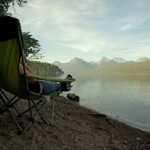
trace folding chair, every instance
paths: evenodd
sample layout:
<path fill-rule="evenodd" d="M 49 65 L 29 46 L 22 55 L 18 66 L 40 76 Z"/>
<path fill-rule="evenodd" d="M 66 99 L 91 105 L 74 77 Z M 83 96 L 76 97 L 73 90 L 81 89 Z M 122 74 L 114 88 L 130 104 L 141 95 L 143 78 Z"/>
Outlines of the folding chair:
<path fill-rule="evenodd" d="M 61 79 L 49 77 L 42 77 L 37 75 L 27 74 L 26 75 L 25 65 L 25 61 L 23 48 L 24 48 L 21 30 L 19 19 L 7 16 L 2 16 L 4 17 L 0 17 L 0 100 L 3 106 L 0 110 L 0 114 L 1 114 L 5 112 L 9 112 L 9 113 L 15 122 L 20 132 L 20 133 L 24 133 L 39 117 L 45 123 L 48 125 L 53 123 L 54 102 L 52 98 L 52 111 L 51 122 L 49 122 L 47 118 L 45 116 L 41 111 L 47 102 L 48 101 L 44 99 L 40 99 L 43 98 L 43 95 L 33 92 L 29 89 L 28 78 L 31 77 L 42 80 L 46 80 L 56 82 L 60 82 L 64 83 L 69 82 L 74 82 L 75 80 L 74 78 L 68 79 Z M 22 112 L 17 108 L 16 104 L 22 100 L 20 99 L 26 99 L 28 102 L 28 108 Z M 30 119 L 30 120 L 26 126 L 24 128 L 17 119 L 19 115 L 19 117 L 23 117 L 24 114 L 28 114 Z M 22 57 L 23 63 L 24 74 L 22 75 L 19 74 L 19 70 L 18 65 L 20 58 L 21 57 Z M 50 98 L 60 94 L 60 93 L 64 91 L 54 91 L 54 92 L 47 94 Z M 6 92 L 6 91 L 12 94 L 14 95 L 10 98 Z M 16 114 L 15 116 L 11 111 L 11 109 L 15 110 Z"/>

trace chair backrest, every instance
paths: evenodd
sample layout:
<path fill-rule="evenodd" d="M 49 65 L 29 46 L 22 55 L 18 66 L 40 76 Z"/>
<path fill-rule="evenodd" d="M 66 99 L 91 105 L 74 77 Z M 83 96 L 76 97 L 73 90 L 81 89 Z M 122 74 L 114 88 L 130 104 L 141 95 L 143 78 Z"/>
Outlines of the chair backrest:
<path fill-rule="evenodd" d="M 20 57 L 23 57 L 23 42 L 21 32 L 20 24 L 18 19 L 12 17 L 6 16 L 2 17 L 0 17 L 0 88 L 2 88 L 7 91 L 12 93 L 13 94 L 20 96 L 27 92 L 26 82 L 23 80 L 19 73 L 19 70 L 18 65 Z"/>

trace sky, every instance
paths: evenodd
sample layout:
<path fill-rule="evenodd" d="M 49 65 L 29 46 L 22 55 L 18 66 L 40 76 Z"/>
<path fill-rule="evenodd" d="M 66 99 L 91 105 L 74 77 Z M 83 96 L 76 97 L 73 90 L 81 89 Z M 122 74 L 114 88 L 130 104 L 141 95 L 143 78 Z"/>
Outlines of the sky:
<path fill-rule="evenodd" d="M 29 2 L 20 8 L 19 6 L 15 5 L 15 8 L 11 7 L 9 11 L 12 13 L 13 17 L 16 17 L 20 20 L 23 32 L 30 32 L 33 37 L 38 40 L 41 46 L 44 57 L 40 61 L 48 62 L 51 63 L 55 61 L 68 62 L 72 59 L 76 57 L 83 59 L 87 61 L 93 61 L 97 62 L 104 56 L 110 58 L 119 57 L 123 58 L 127 60 L 136 60 L 141 57 L 149 57 L 150 55 L 150 0 L 74 0 L 76 1 L 68 0 L 26 0 Z"/>

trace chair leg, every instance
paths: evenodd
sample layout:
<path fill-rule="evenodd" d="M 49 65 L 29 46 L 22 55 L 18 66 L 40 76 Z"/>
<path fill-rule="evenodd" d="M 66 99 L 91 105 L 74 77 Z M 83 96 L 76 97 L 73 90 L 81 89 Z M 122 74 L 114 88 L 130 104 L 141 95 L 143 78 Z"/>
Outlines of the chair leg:
<path fill-rule="evenodd" d="M 8 111 L 9 113 L 12 118 L 17 126 L 20 132 L 24 131 L 23 130 L 19 123 L 18 122 L 15 118 L 10 111 L 9 109 Z"/>
<path fill-rule="evenodd" d="M 53 126 L 54 114 L 54 98 L 52 98 L 52 106 L 51 119 L 51 123 Z"/>
<path fill-rule="evenodd" d="M 17 103 L 20 99 L 20 98 L 15 96 L 10 99 L 7 96 L 2 90 L 1 88 L 0 90 L 0 99 L 3 99 L 1 100 L 5 102 L 3 102 L 5 107 L 3 112 L 8 111 L 10 115 L 14 121 L 19 130 L 20 135 L 21 134 L 24 134 L 35 121 L 40 117 L 44 123 L 46 123 L 48 125 L 53 125 L 54 117 L 54 106 L 55 108 L 54 101 L 54 97 L 52 96 L 50 96 L 50 99 L 52 103 L 51 118 L 51 122 L 47 120 L 46 116 L 45 115 L 41 113 L 42 108 L 43 108 L 47 101 L 45 100 L 44 102 L 43 100 L 35 103 L 35 101 L 29 94 L 28 99 L 28 109 L 27 109 L 21 113 L 18 110 L 15 105 L 15 103 Z M 20 116 L 20 117 L 24 114 L 28 112 L 29 113 L 30 121 L 27 123 L 26 124 L 24 128 L 22 125 L 21 125 L 16 117 Z M 14 109 L 17 113 L 17 114 L 15 117 L 10 110 L 10 108 L 14 108 Z"/>
<path fill-rule="evenodd" d="M 20 99 L 17 99 L 15 100 L 16 97 L 13 97 L 10 101 L 9 99 L 4 92 L 0 89 L 1 94 L 0 95 L 0 99 L 2 100 L 4 107 L 7 107 L 5 108 L 4 108 L 0 114 L 4 113 L 5 111 L 9 111 L 8 112 L 14 121 L 20 132 L 22 132 L 22 129 L 20 125 L 16 119 L 12 114 L 9 108 L 12 106 L 13 106 L 13 107 L 19 115 L 19 112 L 15 106 L 13 105 Z M 6 102 L 7 100 L 8 102 L 9 103 Z M 8 103 L 8 107 L 7 105 Z"/>
<path fill-rule="evenodd" d="M 32 115 L 33 120 L 37 120 L 35 119 L 39 116 L 38 115 L 43 119 L 44 119 L 43 114 L 42 115 L 41 110 L 46 103 L 46 101 L 42 102 L 40 106 L 38 107 L 32 98 L 31 101 L 33 104 L 33 108 L 35 108 L 37 112 L 35 113 L 34 118 Z M 32 108 L 31 107 L 31 109 L 32 109 Z"/>
<path fill-rule="evenodd" d="M 11 107 L 13 107 L 19 116 L 20 113 L 18 109 L 16 108 L 15 103 L 20 100 L 20 98 L 15 96 L 12 97 L 14 98 L 9 99 L 5 93 L 1 88 L 0 91 L 2 94 L 2 96 L 0 93 L 0 97 L 5 107 L 2 113 L 6 111 Z"/>
<path fill-rule="evenodd" d="M 28 101 L 29 109 L 28 109 L 22 113 L 21 114 L 21 115 L 29 111 L 30 117 L 30 121 L 26 126 L 26 127 L 19 131 L 22 131 L 19 133 L 24 134 L 35 121 L 38 117 L 38 116 L 42 116 L 42 120 L 43 118 L 46 120 L 44 120 L 48 125 L 48 122 L 45 117 L 40 113 L 42 112 L 40 112 L 42 108 L 45 104 L 45 103 L 44 101 L 38 109 L 34 101 L 30 96 L 28 99 Z M 33 108 L 37 109 L 36 110 L 36 112 L 37 113 L 33 114 Z"/>

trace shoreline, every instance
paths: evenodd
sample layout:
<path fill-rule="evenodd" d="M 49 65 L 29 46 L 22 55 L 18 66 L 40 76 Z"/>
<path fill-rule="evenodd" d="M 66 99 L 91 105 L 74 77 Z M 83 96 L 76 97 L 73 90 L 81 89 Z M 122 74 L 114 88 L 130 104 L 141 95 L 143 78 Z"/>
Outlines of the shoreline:
<path fill-rule="evenodd" d="M 102 113 L 113 119 L 117 121 L 121 122 L 130 126 L 134 128 L 136 128 L 143 131 L 148 132 L 150 132 L 150 128 L 144 127 L 141 125 L 137 123 L 132 122 L 122 119 L 121 119 L 118 117 L 116 117 L 116 118 L 109 115 L 105 113 Z M 102 112 L 98 111 L 95 110 L 80 104 L 80 102 L 76 102 L 72 100 L 68 99 L 71 101 L 73 101 L 73 103 L 78 103 L 76 104 L 84 108 L 85 107 L 85 108 L 90 110 L 96 113 L 102 114 L 100 113 Z M 64 94 L 63 96 L 65 97 Z"/>
<path fill-rule="evenodd" d="M 113 117 L 104 113 L 101 114 L 104 114 L 110 118 L 111 118 L 119 122 L 121 122 L 128 125 L 129 126 L 134 127 L 132 128 L 136 128 L 145 132 L 149 132 L 150 134 L 150 129 L 147 128 L 142 126 L 142 125 L 134 123 L 134 122 L 127 121 L 122 119 Z M 85 106 L 79 104 L 79 106 L 84 107 L 87 109 L 88 109 L 96 113 L 100 114 L 102 113 L 93 109 L 91 109 Z"/>
<path fill-rule="evenodd" d="M 73 105 L 80 105 L 78 106 L 89 110 L 94 113 L 101 114 L 103 114 L 110 118 L 111 118 L 119 122 L 121 122 L 125 124 L 134 128 L 136 128 L 145 132 L 149 132 L 150 134 L 150 129 L 147 128 L 142 126 L 142 125 L 134 123 L 134 122 L 127 121 L 119 118 L 120 117 L 117 118 L 116 116 L 116 118 L 106 114 L 107 113 L 102 113 L 93 109 L 92 109 L 80 104 L 80 102 L 76 102 L 72 100 L 67 98 L 69 101 L 72 101 Z M 64 95 L 63 96 L 66 98 Z"/>
<path fill-rule="evenodd" d="M 116 119 L 116 120 L 126 124 L 134 128 L 136 128 L 145 132 L 149 132 L 150 134 L 150 129 L 147 128 L 142 126 L 142 125 L 134 123 L 135 122 L 129 122 L 125 120 L 121 119 Z"/>
<path fill-rule="evenodd" d="M 48 126 L 39 121 L 39 122 L 34 124 L 26 133 L 22 135 L 18 135 L 16 127 L 14 123 L 7 113 L 0 116 L 0 149 L 3 150 L 11 149 L 20 150 L 32 150 L 34 149 L 39 150 L 43 149 L 44 150 L 77 150 L 75 149 L 81 150 L 85 150 L 83 149 L 90 150 L 117 150 L 132 149 L 136 150 L 143 149 L 145 150 L 150 149 L 150 133 L 131 126 L 118 120 L 112 118 L 107 116 L 108 115 L 102 114 L 97 112 L 80 105 L 62 96 L 58 96 L 55 100 L 55 105 L 54 126 Z M 50 119 L 51 114 L 50 103 L 48 103 L 43 112 L 48 115 Z"/>

